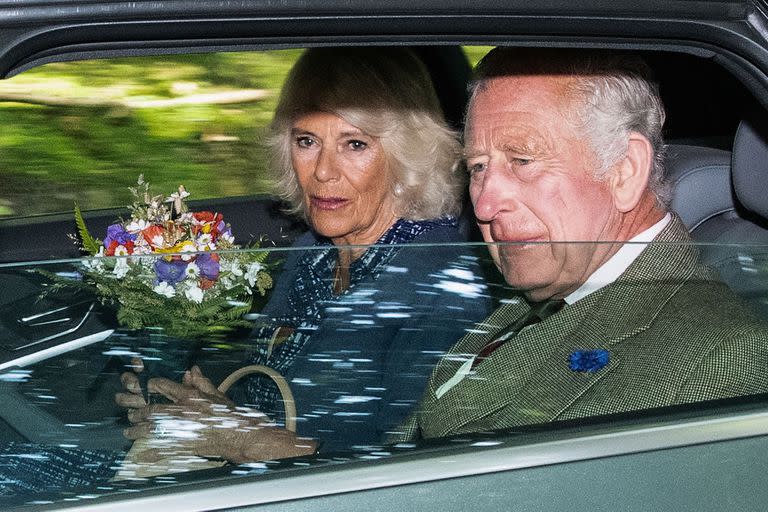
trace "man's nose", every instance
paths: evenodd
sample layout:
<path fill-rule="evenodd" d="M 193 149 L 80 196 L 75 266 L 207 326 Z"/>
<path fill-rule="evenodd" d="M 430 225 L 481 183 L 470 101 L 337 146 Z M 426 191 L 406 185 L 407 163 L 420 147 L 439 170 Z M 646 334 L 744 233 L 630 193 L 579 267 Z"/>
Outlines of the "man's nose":
<path fill-rule="evenodd" d="M 321 182 L 327 182 L 337 179 L 339 175 L 336 164 L 335 152 L 330 148 L 322 147 L 319 153 L 316 161 L 314 174 L 316 179 Z"/>
<path fill-rule="evenodd" d="M 471 194 L 476 218 L 481 222 L 491 222 L 500 212 L 514 209 L 514 184 L 509 182 L 510 180 L 504 178 L 505 174 L 504 169 L 491 166 L 486 170 L 481 183 L 477 185 L 476 193 Z"/>

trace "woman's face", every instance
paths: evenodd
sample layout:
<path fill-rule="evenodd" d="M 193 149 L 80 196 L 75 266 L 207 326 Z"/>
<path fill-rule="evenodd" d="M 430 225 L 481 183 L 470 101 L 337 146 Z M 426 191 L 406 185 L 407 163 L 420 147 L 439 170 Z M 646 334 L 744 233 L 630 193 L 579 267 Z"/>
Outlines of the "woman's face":
<path fill-rule="evenodd" d="M 373 243 L 397 220 L 393 208 L 391 175 L 387 168 L 386 159 L 379 139 L 369 135 L 334 114 L 318 112 L 305 115 L 295 120 L 291 129 L 291 152 L 292 162 L 303 196 L 309 221 L 319 234 L 329 238 L 337 245 L 368 245 Z"/>

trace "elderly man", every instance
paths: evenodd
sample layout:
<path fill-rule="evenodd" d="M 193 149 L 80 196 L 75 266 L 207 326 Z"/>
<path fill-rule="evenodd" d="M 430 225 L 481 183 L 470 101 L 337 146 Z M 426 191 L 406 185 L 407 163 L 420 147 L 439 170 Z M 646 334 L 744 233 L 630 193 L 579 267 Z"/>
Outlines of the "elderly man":
<path fill-rule="evenodd" d="M 522 292 L 523 297 L 512 298 L 451 349 L 435 369 L 419 410 L 392 439 L 426 438 L 604 414 L 768 391 L 768 330 L 755 320 L 730 290 L 697 261 L 696 252 L 680 219 L 668 210 L 662 163 L 664 112 L 657 90 L 640 58 L 617 53 L 498 48 L 479 64 L 468 111 L 465 142 L 471 197 L 479 225 L 494 260 L 507 282 Z"/>

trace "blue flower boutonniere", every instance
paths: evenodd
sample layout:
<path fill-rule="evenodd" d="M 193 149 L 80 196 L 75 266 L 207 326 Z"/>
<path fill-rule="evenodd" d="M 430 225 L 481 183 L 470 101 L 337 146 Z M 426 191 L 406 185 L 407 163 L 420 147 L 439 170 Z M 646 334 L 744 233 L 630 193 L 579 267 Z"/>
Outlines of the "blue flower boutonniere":
<path fill-rule="evenodd" d="M 595 349 L 593 350 L 577 350 L 571 353 L 569 357 L 569 366 L 572 371 L 595 373 L 607 365 L 610 359 L 608 350 L 602 349 Z"/>

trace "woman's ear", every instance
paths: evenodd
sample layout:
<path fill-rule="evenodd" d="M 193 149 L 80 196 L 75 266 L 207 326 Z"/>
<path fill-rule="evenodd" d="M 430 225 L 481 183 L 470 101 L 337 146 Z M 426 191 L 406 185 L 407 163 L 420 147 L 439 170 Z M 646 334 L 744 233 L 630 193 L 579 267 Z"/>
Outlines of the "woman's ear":
<path fill-rule="evenodd" d="M 624 158 L 617 163 L 611 173 L 610 186 L 616 209 L 623 213 L 631 211 L 637 206 L 646 192 L 653 162 L 653 151 L 650 141 L 644 136 L 636 132 L 630 132 L 627 150 Z"/>

